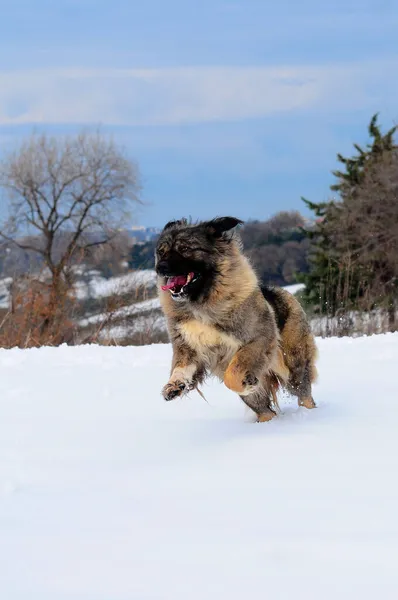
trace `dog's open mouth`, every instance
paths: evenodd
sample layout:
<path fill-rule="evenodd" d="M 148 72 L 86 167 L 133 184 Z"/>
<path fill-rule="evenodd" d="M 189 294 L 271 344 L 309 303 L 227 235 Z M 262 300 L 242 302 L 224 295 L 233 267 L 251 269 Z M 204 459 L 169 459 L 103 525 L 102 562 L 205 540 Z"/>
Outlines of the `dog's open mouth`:
<path fill-rule="evenodd" d="M 185 295 L 187 286 L 198 278 L 194 275 L 196 273 L 191 272 L 186 275 L 171 276 L 166 278 L 166 284 L 161 286 L 162 291 L 168 291 L 171 293 L 172 297 L 176 299 L 181 298 Z"/>

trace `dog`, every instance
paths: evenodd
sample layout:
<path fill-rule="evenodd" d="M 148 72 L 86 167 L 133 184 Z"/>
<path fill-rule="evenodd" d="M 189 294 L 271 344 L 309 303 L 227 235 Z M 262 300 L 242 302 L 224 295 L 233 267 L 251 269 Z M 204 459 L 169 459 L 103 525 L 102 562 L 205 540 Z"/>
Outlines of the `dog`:
<path fill-rule="evenodd" d="M 168 401 L 184 395 L 201 385 L 208 375 L 216 376 L 231 390 L 239 395 L 244 402 L 255 414 L 258 422 L 269 421 L 278 414 L 277 390 L 281 387 L 297 397 L 299 405 L 309 409 L 316 407 L 312 394 L 312 384 L 316 378 L 316 344 L 304 312 L 298 300 L 284 289 L 262 285 L 244 253 L 237 229 L 244 221 L 228 216 L 193 224 L 185 219 L 167 222 L 159 237 L 155 253 L 155 266 L 159 296 L 173 350 L 171 376 L 162 391 L 163 398 Z"/>

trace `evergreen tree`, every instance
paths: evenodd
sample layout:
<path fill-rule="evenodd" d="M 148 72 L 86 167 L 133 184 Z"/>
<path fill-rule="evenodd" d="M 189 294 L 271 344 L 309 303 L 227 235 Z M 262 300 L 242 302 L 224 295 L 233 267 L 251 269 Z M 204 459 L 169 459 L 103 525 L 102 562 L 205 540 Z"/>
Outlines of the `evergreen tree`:
<path fill-rule="evenodd" d="M 381 269 L 380 263 L 376 264 L 359 260 L 360 248 L 355 220 L 347 218 L 355 213 L 355 209 L 370 210 L 369 203 L 365 208 L 359 197 L 363 192 L 363 187 L 366 176 L 389 153 L 395 151 L 397 147 L 394 142 L 394 137 L 397 127 L 391 128 L 387 133 L 383 134 L 377 121 L 379 116 L 375 114 L 371 119 L 368 129 L 370 140 L 365 149 L 354 143 L 356 155 L 347 158 L 338 153 L 337 158 L 344 168 L 332 172 L 337 181 L 330 187 L 339 196 L 331 202 L 314 203 L 302 198 L 306 205 L 314 214 L 316 220 L 313 228 L 306 231 L 310 240 L 309 273 L 302 276 L 301 280 L 306 287 L 302 300 L 313 307 L 316 312 L 332 316 L 340 310 L 357 307 L 368 291 L 375 275 L 375 268 Z"/>

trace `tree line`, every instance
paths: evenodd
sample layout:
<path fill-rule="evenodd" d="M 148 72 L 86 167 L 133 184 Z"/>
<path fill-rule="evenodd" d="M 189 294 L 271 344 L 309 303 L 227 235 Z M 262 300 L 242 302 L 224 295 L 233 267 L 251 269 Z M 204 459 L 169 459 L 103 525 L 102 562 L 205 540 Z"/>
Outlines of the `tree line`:
<path fill-rule="evenodd" d="M 355 153 L 352 157 L 337 156 L 342 169 L 333 171 L 335 181 L 331 187 L 334 197 L 327 202 L 317 203 L 304 199 L 305 204 L 314 214 L 316 225 L 306 233 L 310 243 L 308 256 L 309 266 L 308 272 L 299 278 L 305 285 L 303 300 L 315 313 L 329 317 L 346 315 L 354 311 L 366 313 L 377 311 L 388 315 L 389 329 L 393 331 L 396 327 L 398 284 L 398 147 L 394 139 L 398 126 L 393 127 L 383 134 L 376 114 L 372 118 L 368 127 L 370 141 L 364 148 L 354 143 Z"/>
<path fill-rule="evenodd" d="M 122 148 L 98 132 L 63 138 L 33 135 L 14 151 L 4 155 L 0 163 L 0 185 L 2 205 L 7 210 L 0 228 L 0 270 L 3 275 L 12 275 L 13 283 L 11 308 L 0 314 L 0 346 L 5 330 L 9 345 L 26 345 L 57 344 L 72 339 L 73 323 L 78 310 L 73 288 L 79 270 L 97 269 L 105 276 L 115 275 L 126 269 L 153 268 L 155 241 L 132 245 L 125 227 L 142 202 L 139 169 Z M 351 157 L 337 156 L 342 168 L 333 172 L 335 181 L 331 187 L 333 195 L 329 201 L 318 203 L 303 199 L 313 218 L 309 220 L 296 211 L 281 212 L 264 221 L 248 221 L 241 230 L 244 247 L 261 279 L 268 284 L 286 285 L 300 281 L 306 286 L 301 296 L 303 305 L 310 314 L 331 319 L 355 313 L 388 315 L 388 329 L 395 330 L 397 321 L 398 269 L 398 147 L 395 141 L 396 125 L 384 133 L 375 114 L 368 127 L 370 142 L 364 147 L 354 144 L 355 153 Z"/>

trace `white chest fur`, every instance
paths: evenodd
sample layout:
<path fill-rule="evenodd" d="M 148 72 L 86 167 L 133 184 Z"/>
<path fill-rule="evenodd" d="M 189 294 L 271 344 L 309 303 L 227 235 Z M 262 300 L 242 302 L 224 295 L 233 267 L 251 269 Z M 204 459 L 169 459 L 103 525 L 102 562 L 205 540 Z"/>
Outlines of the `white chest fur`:
<path fill-rule="evenodd" d="M 240 346 L 240 342 L 233 336 L 219 330 L 211 324 L 196 319 L 192 319 L 178 325 L 179 330 L 185 341 L 198 355 L 198 356 L 210 369 L 215 374 L 221 377 L 232 357 Z"/>

